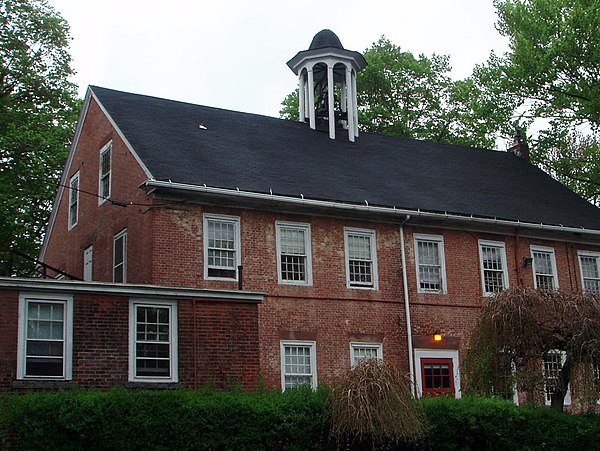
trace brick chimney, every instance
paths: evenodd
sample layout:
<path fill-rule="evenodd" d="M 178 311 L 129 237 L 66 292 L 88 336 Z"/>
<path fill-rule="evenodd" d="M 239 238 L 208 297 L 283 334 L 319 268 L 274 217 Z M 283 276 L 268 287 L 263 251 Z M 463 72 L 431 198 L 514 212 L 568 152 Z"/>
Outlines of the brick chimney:
<path fill-rule="evenodd" d="M 520 131 L 516 130 L 514 135 L 513 142 L 511 147 L 507 149 L 507 151 L 513 153 L 529 162 L 529 148 L 524 138 L 522 138 Z"/>

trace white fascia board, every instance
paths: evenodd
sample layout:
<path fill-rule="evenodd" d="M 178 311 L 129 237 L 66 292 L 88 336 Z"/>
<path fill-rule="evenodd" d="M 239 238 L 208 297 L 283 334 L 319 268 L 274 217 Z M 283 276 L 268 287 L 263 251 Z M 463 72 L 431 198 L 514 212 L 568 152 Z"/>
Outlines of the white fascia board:
<path fill-rule="evenodd" d="M 242 198 L 269 201 L 281 204 L 288 204 L 300 206 L 308 206 L 356 212 L 392 215 L 404 218 L 408 216 L 411 220 L 420 218 L 425 220 L 446 221 L 464 224 L 473 224 L 481 227 L 490 226 L 500 226 L 516 228 L 523 230 L 569 233 L 575 233 L 592 237 L 600 240 L 600 230 L 560 226 L 508 220 L 461 215 L 452 213 L 439 213 L 390 207 L 373 206 L 365 204 L 354 204 L 331 201 L 327 201 L 282 195 L 260 193 L 198 185 L 185 184 L 168 181 L 148 180 L 144 185 L 151 189 L 169 189 L 192 193 L 218 195 L 233 198 Z M 525 233 L 519 233 L 523 236 L 529 236 Z"/>
<path fill-rule="evenodd" d="M 265 294 L 261 292 L 253 292 L 237 290 L 218 290 L 197 288 L 175 287 L 160 286 L 156 285 L 128 284 L 101 282 L 89 282 L 49 279 L 14 278 L 8 277 L 0 277 L 0 288 L 31 291 L 73 293 L 102 294 L 108 294 L 126 296 L 133 296 L 139 298 L 197 299 L 257 303 L 264 299 Z"/>

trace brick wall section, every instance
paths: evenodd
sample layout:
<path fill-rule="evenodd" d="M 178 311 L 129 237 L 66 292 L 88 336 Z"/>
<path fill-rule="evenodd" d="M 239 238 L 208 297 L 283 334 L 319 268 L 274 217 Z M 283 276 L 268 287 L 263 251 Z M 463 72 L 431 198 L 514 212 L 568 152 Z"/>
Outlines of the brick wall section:
<path fill-rule="evenodd" d="M 189 388 L 200 388 L 204 386 L 212 386 L 218 388 L 236 387 L 241 386 L 247 389 L 256 389 L 259 382 L 258 310 L 256 304 L 244 303 L 199 301 L 187 300 L 179 303 L 179 373 L 181 384 Z M 194 346 L 194 316 L 196 320 L 196 340 Z M 196 354 L 196 374 L 194 374 L 194 354 Z"/>
<path fill-rule="evenodd" d="M 138 188 L 148 178 L 127 147 L 93 99 L 90 105 L 73 161 L 68 173 L 67 182 L 75 173 L 80 172 L 79 220 L 76 226 L 68 231 L 68 214 L 69 190 L 65 188 L 58 210 L 55 223 L 48 244 L 44 262 L 81 278 L 83 274 L 83 252 L 89 245 L 93 245 L 93 279 L 97 281 L 112 281 L 113 249 L 113 240 L 115 235 L 127 227 L 128 233 L 128 281 L 134 283 L 151 283 L 151 266 L 149 262 L 152 246 L 151 221 L 152 211 L 149 207 L 153 199 Z M 99 166 L 100 150 L 112 139 L 112 152 L 111 175 L 111 197 L 117 200 L 131 202 L 138 204 L 125 207 L 116 206 L 107 201 L 99 205 Z"/>
<path fill-rule="evenodd" d="M 243 209 L 182 205 L 155 210 L 153 274 L 156 284 L 235 289 L 237 282 L 204 280 L 203 233 L 203 213 L 212 213 L 240 217 L 244 289 L 265 291 L 268 295 L 260 307 L 261 374 L 268 386 L 280 387 L 280 361 L 279 342 L 287 333 L 300 332 L 306 337 L 316 336 L 319 380 L 329 381 L 349 366 L 349 336 L 355 331 L 384 337 L 384 355 L 387 360 L 408 369 L 408 365 L 399 225 L 363 222 L 333 218 L 283 214 Z M 468 338 L 477 318 L 483 301 L 478 239 L 505 242 L 509 286 L 533 286 L 532 266 L 523 269 L 523 256 L 531 256 L 530 245 L 554 246 L 561 289 L 578 291 L 581 287 L 577 249 L 600 251 L 598 247 L 509 236 L 446 229 L 405 226 L 405 243 L 408 285 L 414 337 L 428 337 L 439 330 L 457 347 L 461 358 L 468 345 Z M 311 224 L 313 287 L 278 285 L 275 224 L 277 220 Z M 379 280 L 379 290 L 350 289 L 346 287 L 344 244 L 344 226 L 376 230 Z M 414 245 L 414 233 L 442 235 L 444 239 L 448 293 L 444 294 L 418 293 Z"/>
<path fill-rule="evenodd" d="M 116 385 L 125 385 L 128 381 L 129 327 L 129 301 L 127 297 L 79 295 L 74 297 L 73 342 L 73 382 L 80 387 L 106 389 Z"/>
<path fill-rule="evenodd" d="M 126 296 L 74 294 L 73 329 L 73 381 L 16 381 L 18 314 L 19 295 L 17 291 L 0 290 L 0 338 L 3 344 L 0 348 L 0 391 L 15 389 L 33 389 L 73 387 L 106 389 L 119 385 L 128 385 L 129 325 L 129 300 Z M 259 382 L 258 329 L 258 315 L 257 304 L 238 301 L 218 301 L 196 300 L 196 315 L 194 315 L 194 301 L 190 299 L 178 300 L 179 386 L 191 388 L 209 384 L 223 389 L 227 383 L 251 389 L 256 388 Z M 194 343 L 194 316 L 196 320 L 196 347 Z M 194 360 L 194 351 L 198 356 Z M 156 383 L 150 386 L 161 386 Z"/>
<path fill-rule="evenodd" d="M 5 390 L 12 382 L 16 376 L 17 358 L 18 312 L 18 306 L 19 292 L 10 290 L 0 291 L 0 391 Z"/>

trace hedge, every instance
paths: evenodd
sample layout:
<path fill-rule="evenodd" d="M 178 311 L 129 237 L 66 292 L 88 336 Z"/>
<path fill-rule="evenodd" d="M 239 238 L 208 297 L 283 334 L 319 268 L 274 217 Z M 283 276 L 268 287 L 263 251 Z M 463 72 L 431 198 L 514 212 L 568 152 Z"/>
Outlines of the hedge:
<path fill-rule="evenodd" d="M 329 438 L 330 418 L 327 389 L 302 389 L 285 392 L 224 392 L 176 390 L 170 391 L 129 390 L 122 388 L 106 392 L 77 390 L 71 391 L 3 395 L 0 401 L 0 448 L 11 450 L 68 450 L 93 449 L 135 450 L 139 449 L 168 450 L 289 450 L 334 449 L 336 444 Z M 427 416 L 427 434 L 416 443 L 390 444 L 385 449 L 479 450 L 484 449 L 595 449 L 600 432 L 600 417 L 593 415 L 577 415 L 563 414 L 544 408 L 518 407 L 507 401 L 494 399 L 464 398 L 460 400 L 437 398 L 421 400 Z"/>

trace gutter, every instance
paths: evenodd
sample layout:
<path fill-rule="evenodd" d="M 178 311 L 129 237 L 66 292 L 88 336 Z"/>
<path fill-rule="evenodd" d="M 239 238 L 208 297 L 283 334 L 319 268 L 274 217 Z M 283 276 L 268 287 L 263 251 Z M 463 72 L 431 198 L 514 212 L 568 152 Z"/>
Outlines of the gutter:
<path fill-rule="evenodd" d="M 493 218 L 486 218 L 449 213 L 440 213 L 391 207 L 371 206 L 365 200 L 365 205 L 359 204 L 348 204 L 340 202 L 308 199 L 301 195 L 297 197 L 282 195 L 260 193 L 222 188 L 211 187 L 204 185 L 195 185 L 179 183 L 169 181 L 149 180 L 143 184 L 149 193 L 157 189 L 168 189 L 193 193 L 199 193 L 236 198 L 259 200 L 301 206 L 328 208 L 352 212 L 374 213 L 378 214 L 395 215 L 402 217 L 410 216 L 414 218 L 437 221 L 453 221 L 484 226 L 500 226 L 550 232 L 570 233 L 583 234 L 600 238 L 600 230 L 564 226 L 560 225 L 551 225 Z"/>

